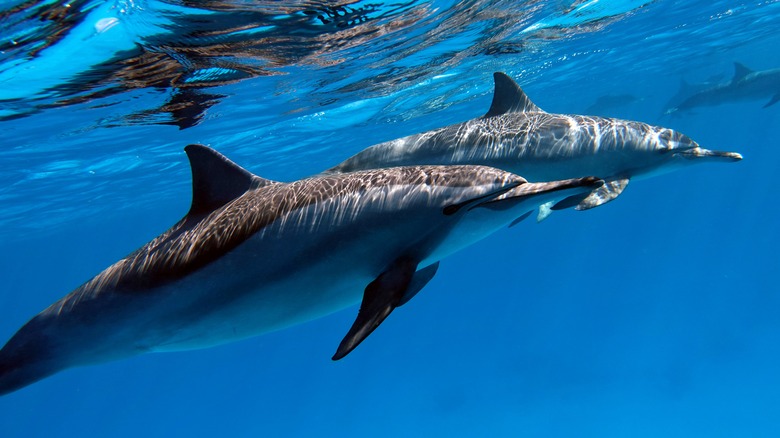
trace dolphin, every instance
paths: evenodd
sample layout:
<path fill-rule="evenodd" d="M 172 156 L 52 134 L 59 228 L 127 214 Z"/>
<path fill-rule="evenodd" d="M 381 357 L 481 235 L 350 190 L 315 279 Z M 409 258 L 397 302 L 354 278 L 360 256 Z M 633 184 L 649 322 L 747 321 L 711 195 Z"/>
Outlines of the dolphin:
<path fill-rule="evenodd" d="M 758 71 L 754 71 L 740 63 L 734 62 L 735 73 L 731 81 L 705 88 L 694 93 L 675 106 L 668 109 L 665 113 L 670 114 L 680 111 L 684 111 L 703 106 L 715 106 L 732 102 L 763 99 L 769 97 L 768 101 L 763 107 L 768 108 L 780 101 L 780 68 Z"/>
<path fill-rule="evenodd" d="M 344 357 L 366 338 L 395 308 L 409 301 L 436 273 L 440 259 L 484 237 L 553 198 L 585 196 L 602 181 L 591 177 L 533 184 L 509 172 L 482 166 L 411 166 L 316 177 L 288 183 L 274 182 L 254 175 L 202 144 L 185 147 L 191 165 L 193 193 L 190 211 L 170 229 L 111 266 L 31 319 L 0 349 L 0 395 L 9 393 L 69 367 L 100 363 L 146 353 L 204 348 L 261 334 L 320 317 L 362 301 L 356 320 L 336 350 L 334 361 Z"/>
<path fill-rule="evenodd" d="M 712 151 L 702 148 L 690 138 L 676 131 L 639 122 L 592 116 L 556 114 L 545 112 L 532 102 L 516 82 L 505 74 L 497 72 L 494 76 L 495 88 L 491 106 L 484 116 L 464 122 L 382 143 L 370 147 L 322 173 L 333 174 L 390 166 L 471 164 L 491 166 L 521 175 L 531 181 L 545 181 L 596 175 L 606 182 L 577 205 L 575 209 L 584 210 L 598 206 L 617 198 L 633 178 L 644 177 L 701 162 L 718 161 L 738 161 L 743 158 L 739 153 Z M 539 221 L 547 214 L 540 212 Z"/>
<path fill-rule="evenodd" d="M 597 115 L 605 115 L 608 113 L 613 112 L 617 109 L 639 102 L 644 99 L 630 94 L 609 94 L 607 95 L 599 96 L 596 101 L 585 110 L 587 113 Z"/>

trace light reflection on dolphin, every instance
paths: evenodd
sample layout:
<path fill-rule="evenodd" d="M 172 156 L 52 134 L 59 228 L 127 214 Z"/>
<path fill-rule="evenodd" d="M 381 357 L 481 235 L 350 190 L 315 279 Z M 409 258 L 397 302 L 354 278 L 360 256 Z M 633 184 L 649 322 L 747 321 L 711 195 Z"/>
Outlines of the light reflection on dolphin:
<path fill-rule="evenodd" d="M 310 178 L 290 183 L 277 183 L 255 176 L 211 149 L 200 145 L 187 146 L 193 177 L 193 199 L 189 213 L 171 229 L 108 268 L 27 322 L 0 351 L 0 394 L 6 394 L 69 367 L 98 363 L 150 352 L 204 348 L 276 330 L 335 312 L 363 300 L 357 317 L 332 359 L 343 358 L 372 332 L 396 307 L 408 302 L 433 277 L 442 258 L 486 236 L 551 199 L 584 196 L 603 182 L 592 177 L 533 184 L 514 174 L 485 166 L 420 166 L 392 168 Z"/>

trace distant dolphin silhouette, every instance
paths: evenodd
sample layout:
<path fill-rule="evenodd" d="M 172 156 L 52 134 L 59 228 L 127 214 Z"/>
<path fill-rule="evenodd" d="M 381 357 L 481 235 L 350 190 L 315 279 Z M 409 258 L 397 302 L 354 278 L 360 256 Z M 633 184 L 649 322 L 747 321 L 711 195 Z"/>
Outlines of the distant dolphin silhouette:
<path fill-rule="evenodd" d="M 630 94 L 609 94 L 607 95 L 599 96 L 596 101 L 585 110 L 588 114 L 599 115 L 604 115 L 618 108 L 632 104 L 642 100 L 642 99 Z"/>
<path fill-rule="evenodd" d="M 702 148 L 690 138 L 673 130 L 637 122 L 609 118 L 547 113 L 536 106 L 513 80 L 503 73 L 494 73 L 495 89 L 491 109 L 483 116 L 469 121 L 371 146 L 325 172 L 331 174 L 382 167 L 425 164 L 434 165 L 471 164 L 491 166 L 522 175 L 530 181 L 543 181 L 594 175 L 604 179 L 606 183 L 577 205 L 578 210 L 593 208 L 616 198 L 633 178 L 646 176 L 705 161 L 737 161 L 743 159 L 739 153 L 711 151 Z"/>
<path fill-rule="evenodd" d="M 202 348 L 253 336 L 326 315 L 363 300 L 357 317 L 332 359 L 343 358 L 373 331 L 396 307 L 408 302 L 434 276 L 440 259 L 482 238 L 552 198 L 583 197 L 602 182 L 594 177 L 532 184 L 514 174 L 484 166 L 423 166 L 392 168 L 305 179 L 288 184 L 269 181 L 253 175 L 206 146 L 190 145 L 186 149 L 192 168 L 193 198 L 189 213 L 172 228 L 107 269 L 31 319 L 0 349 L 0 394 L 6 394 L 69 367 L 103 362 L 150 352 Z"/>
<path fill-rule="evenodd" d="M 680 111 L 685 111 L 704 106 L 714 106 L 741 101 L 754 100 L 769 98 L 764 108 L 770 107 L 780 101 L 780 68 L 760 71 L 754 71 L 735 61 L 734 65 L 735 71 L 734 76 L 729 83 L 718 84 L 695 92 L 677 105 L 668 109 L 665 113 L 670 114 Z"/>

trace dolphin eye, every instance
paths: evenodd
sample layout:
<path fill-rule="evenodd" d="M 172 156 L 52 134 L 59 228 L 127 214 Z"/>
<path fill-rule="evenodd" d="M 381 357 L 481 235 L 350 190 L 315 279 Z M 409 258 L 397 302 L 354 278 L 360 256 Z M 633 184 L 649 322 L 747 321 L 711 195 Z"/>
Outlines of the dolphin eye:
<path fill-rule="evenodd" d="M 443 208 L 443 211 L 442 211 L 444 215 L 449 216 L 455 214 L 462 206 L 462 204 L 452 204 Z"/>

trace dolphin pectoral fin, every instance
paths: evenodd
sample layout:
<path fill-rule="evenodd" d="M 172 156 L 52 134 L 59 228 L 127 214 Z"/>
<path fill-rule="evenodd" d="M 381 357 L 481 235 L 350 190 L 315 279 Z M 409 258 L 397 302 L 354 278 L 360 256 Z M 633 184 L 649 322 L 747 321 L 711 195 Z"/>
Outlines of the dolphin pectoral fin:
<path fill-rule="evenodd" d="M 574 208 L 577 210 L 587 210 L 604 204 L 613 200 L 618 197 L 629 183 L 629 178 L 624 178 L 622 179 L 606 180 L 602 186 L 592 192 Z"/>
<path fill-rule="evenodd" d="M 537 223 L 541 222 L 551 215 L 553 211 L 561 210 L 577 206 L 584 201 L 587 197 L 591 196 L 593 192 L 587 193 L 569 196 L 559 201 L 550 201 L 539 206 L 539 212 L 537 216 Z"/>
<path fill-rule="evenodd" d="M 529 217 L 533 212 L 533 210 L 525 213 L 511 222 L 507 228 L 511 228 L 515 226 Z"/>
<path fill-rule="evenodd" d="M 346 356 L 374 331 L 387 317 L 393 310 L 404 302 L 404 298 L 409 290 L 416 272 L 417 262 L 405 257 L 397 260 L 365 288 L 362 302 L 356 319 L 348 332 L 341 342 L 332 360 L 338 360 Z M 428 267 L 420 272 L 425 271 L 428 276 L 432 277 Z"/>
<path fill-rule="evenodd" d="M 556 201 L 550 201 L 542 204 L 538 207 L 538 212 L 536 220 L 538 224 L 543 221 L 552 214 L 552 207 Z"/>
<path fill-rule="evenodd" d="M 439 262 L 436 262 L 424 268 L 415 272 L 407 289 L 406 292 L 399 303 L 397 307 L 399 307 L 405 304 L 413 298 L 421 289 L 425 287 L 430 280 L 435 276 L 439 266 Z"/>
<path fill-rule="evenodd" d="M 777 103 L 778 102 L 780 102 L 780 93 L 777 93 L 771 98 L 769 102 L 763 106 L 763 108 L 767 108 Z"/>

